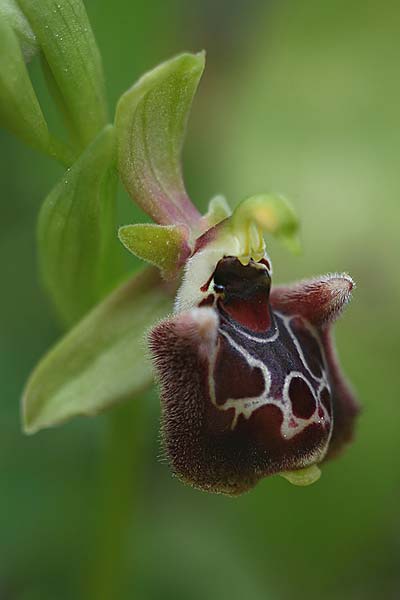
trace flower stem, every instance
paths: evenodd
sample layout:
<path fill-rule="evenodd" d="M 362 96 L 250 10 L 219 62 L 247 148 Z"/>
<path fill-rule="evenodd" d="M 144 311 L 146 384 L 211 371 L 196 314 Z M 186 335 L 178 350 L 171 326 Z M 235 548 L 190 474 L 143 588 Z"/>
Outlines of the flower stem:
<path fill-rule="evenodd" d="M 83 595 L 86 600 L 106 600 L 123 597 L 124 580 L 126 571 L 125 553 L 128 540 L 128 533 L 131 529 L 134 518 L 138 475 L 137 471 L 140 461 L 141 439 L 141 416 L 142 403 L 138 397 L 115 408 L 110 412 L 108 437 L 105 446 L 105 453 L 101 478 L 99 506 L 94 543 L 90 553 L 89 575 L 85 575 L 87 589 Z"/>

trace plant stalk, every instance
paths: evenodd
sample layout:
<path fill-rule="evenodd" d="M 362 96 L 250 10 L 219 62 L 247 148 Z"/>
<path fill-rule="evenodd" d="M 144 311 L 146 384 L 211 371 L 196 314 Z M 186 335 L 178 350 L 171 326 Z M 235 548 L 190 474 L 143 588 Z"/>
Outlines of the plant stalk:
<path fill-rule="evenodd" d="M 142 444 L 141 426 L 143 423 L 141 398 L 134 399 L 114 408 L 109 415 L 109 428 L 101 477 L 100 497 L 93 548 L 92 547 L 88 576 L 84 576 L 87 583 L 84 590 L 83 598 L 90 600 L 106 600 L 122 598 L 126 574 L 126 553 L 128 542 L 128 532 L 132 530 L 136 508 L 140 459 Z"/>

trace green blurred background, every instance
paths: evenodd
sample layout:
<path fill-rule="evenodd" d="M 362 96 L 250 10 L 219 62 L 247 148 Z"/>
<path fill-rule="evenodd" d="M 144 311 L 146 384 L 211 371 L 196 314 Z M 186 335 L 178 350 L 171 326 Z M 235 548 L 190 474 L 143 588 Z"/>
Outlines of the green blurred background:
<path fill-rule="evenodd" d="M 159 406 L 155 392 L 141 400 L 137 448 L 137 465 L 128 484 L 137 490 L 131 519 L 127 520 L 123 586 L 113 598 L 162 599 L 345 599 L 398 598 L 400 581 L 400 473 L 399 430 L 400 406 L 395 378 L 400 358 L 399 325 L 400 279 L 398 273 L 400 209 L 399 45 L 400 7 L 399 2 L 347 1 L 171 0 L 87 0 L 86 5 L 104 60 L 111 112 L 118 97 L 142 72 L 181 50 L 208 50 L 208 67 L 194 105 L 184 157 L 187 184 L 192 197 L 202 208 L 214 193 L 223 192 L 232 203 L 259 191 L 281 191 L 291 198 L 302 221 L 303 256 L 294 259 L 271 241 L 270 248 L 277 282 L 333 271 L 349 271 L 358 284 L 352 304 L 337 327 L 337 340 L 343 364 L 364 406 L 355 442 L 343 457 L 324 468 L 321 480 L 309 488 L 295 488 L 279 477 L 265 480 L 252 492 L 235 500 L 194 491 L 173 479 L 161 454 L 158 432 Z M 25 380 L 39 358 L 61 333 L 38 280 L 35 253 L 35 222 L 40 203 L 63 171 L 1 131 L 0 271 L 1 275 L 0 316 L 0 600 L 59 600 L 79 598 L 96 549 L 94 534 L 101 483 L 99 473 L 106 445 L 106 416 L 78 421 L 26 438 L 19 429 L 19 401 Z M 121 191 L 120 223 L 133 222 L 143 217 Z M 54 119 L 36 60 L 30 67 L 50 121 Z"/>

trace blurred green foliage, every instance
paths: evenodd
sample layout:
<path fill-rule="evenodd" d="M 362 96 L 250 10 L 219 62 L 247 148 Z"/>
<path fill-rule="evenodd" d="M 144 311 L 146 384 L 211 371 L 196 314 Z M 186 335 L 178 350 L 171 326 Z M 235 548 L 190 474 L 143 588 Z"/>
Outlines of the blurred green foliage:
<path fill-rule="evenodd" d="M 213 194 L 223 192 L 231 202 L 264 190 L 285 193 L 293 202 L 302 221 L 303 256 L 295 259 L 271 242 L 270 249 L 278 282 L 330 271 L 348 270 L 358 283 L 353 302 L 336 331 L 342 362 L 364 405 L 355 443 L 343 457 L 324 468 L 321 480 L 312 487 L 298 490 L 280 478 L 265 480 L 252 492 L 236 500 L 195 492 L 174 480 L 161 456 L 158 434 L 159 407 L 155 392 L 145 397 L 140 438 L 144 458 L 132 476 L 139 491 L 135 518 L 127 525 L 129 544 L 126 554 L 128 576 L 121 599 L 265 599 L 316 598 L 353 600 L 398 597 L 400 541 L 398 424 L 400 413 L 395 376 L 400 355 L 398 240 L 400 177 L 398 168 L 400 83 L 398 73 L 400 5 L 392 0 L 384 3 L 336 0 L 328 4 L 316 0 L 271 2 L 161 2 L 87 0 L 86 7 L 103 56 L 110 107 L 142 72 L 181 50 L 208 49 L 208 65 L 191 120 L 185 154 L 188 190 L 202 209 Z M 60 333 L 39 282 L 35 250 L 35 227 L 38 207 L 63 170 L 1 131 L 0 267 L 2 275 L 0 302 L 0 470 L 3 490 L 0 496 L 0 598 L 6 600 L 65 600 L 80 597 L 81 579 L 92 554 L 99 462 L 104 443 L 105 418 L 78 420 L 63 427 L 26 438 L 19 431 L 19 399 L 26 377 L 38 359 Z M 36 58 L 30 67 L 46 116 L 57 127 Z M 145 219 L 121 190 L 119 224 Z"/>

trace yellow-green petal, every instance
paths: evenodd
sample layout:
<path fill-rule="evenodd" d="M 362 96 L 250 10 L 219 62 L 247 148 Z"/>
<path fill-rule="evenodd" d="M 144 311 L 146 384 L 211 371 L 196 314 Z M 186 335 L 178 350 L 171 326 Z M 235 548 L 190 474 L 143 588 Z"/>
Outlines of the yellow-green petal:
<path fill-rule="evenodd" d="M 118 233 L 119 239 L 127 249 L 139 258 L 159 268 L 166 279 L 173 278 L 189 256 L 191 252 L 188 242 L 189 231 L 185 226 L 179 225 L 164 226 L 153 224 L 133 224 L 120 227 Z"/>

